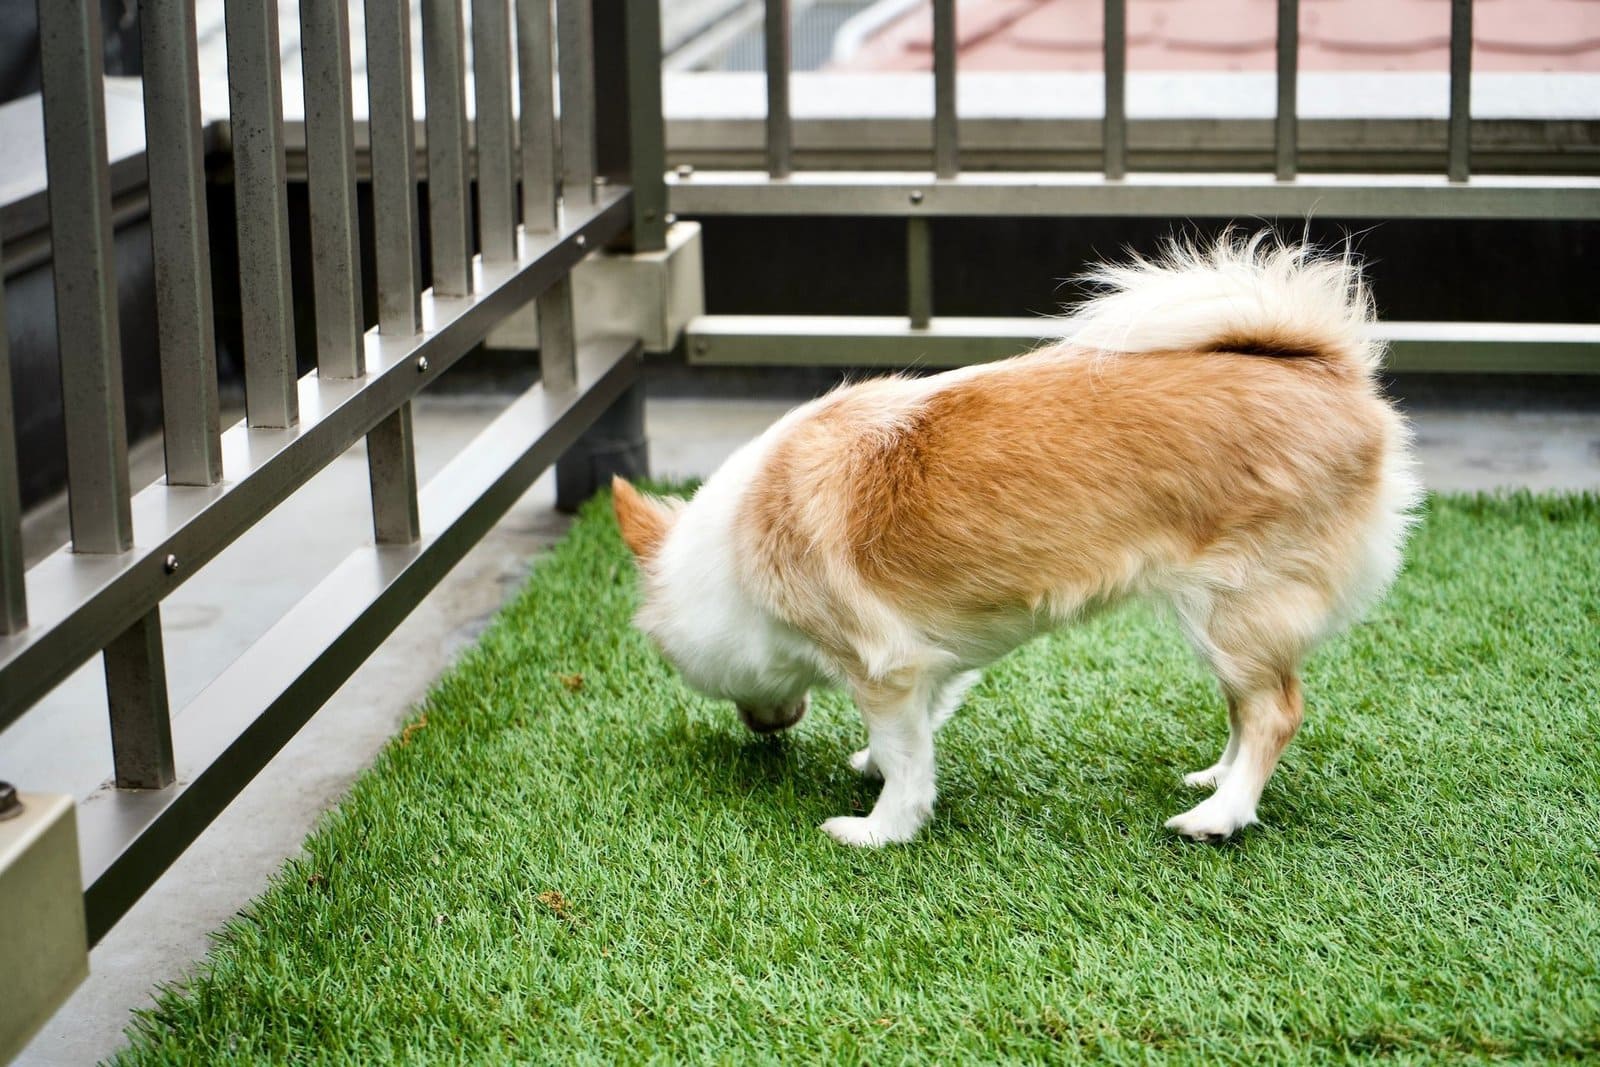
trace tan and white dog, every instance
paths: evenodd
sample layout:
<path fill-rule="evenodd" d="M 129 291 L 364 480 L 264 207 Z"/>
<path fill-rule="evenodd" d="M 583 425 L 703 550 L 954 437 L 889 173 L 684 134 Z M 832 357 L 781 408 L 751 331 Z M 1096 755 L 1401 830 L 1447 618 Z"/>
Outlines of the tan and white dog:
<path fill-rule="evenodd" d="M 794 725 L 816 684 L 844 685 L 857 701 L 870 740 L 850 764 L 885 783 L 869 816 L 829 818 L 821 828 L 848 845 L 879 845 L 911 839 L 930 817 L 935 797 L 934 735 L 986 665 L 1037 635 L 1136 595 L 1163 598 L 1220 682 L 1229 713 L 1230 737 L 1217 763 L 1184 779 L 1213 795 L 1166 825 L 1195 840 L 1221 840 L 1254 821 L 1262 790 L 1303 717 L 1299 668 L 1310 649 L 1372 605 L 1394 578 L 1418 493 L 1405 424 L 1374 381 L 1382 350 L 1368 338 L 1374 310 L 1357 264 L 1260 237 L 1229 236 L 1207 250 L 1174 244 L 1157 260 L 1100 268 L 1089 276 L 1100 292 L 1070 316 L 1071 340 L 1018 358 L 929 377 L 890 377 L 847 386 L 796 409 L 730 458 L 687 503 L 653 499 L 618 479 L 613 499 L 622 534 L 643 570 L 644 602 L 636 621 L 696 690 L 735 702 L 750 729 L 765 732 Z"/>

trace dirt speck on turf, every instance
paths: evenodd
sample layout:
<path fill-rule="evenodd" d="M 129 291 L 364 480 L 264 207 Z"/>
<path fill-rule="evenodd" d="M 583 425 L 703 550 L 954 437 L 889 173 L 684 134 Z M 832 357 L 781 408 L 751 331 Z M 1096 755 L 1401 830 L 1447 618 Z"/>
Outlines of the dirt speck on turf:
<path fill-rule="evenodd" d="M 570 674 L 560 674 L 556 677 L 569 692 L 578 692 L 582 690 L 585 684 L 584 676 L 580 673 L 574 673 Z"/>
<path fill-rule="evenodd" d="M 572 914 L 570 902 L 560 892 L 553 890 L 548 890 L 538 895 L 538 901 L 543 904 L 560 919 L 572 926 L 577 927 L 578 919 Z"/>
<path fill-rule="evenodd" d="M 414 733 L 428 727 L 428 718 L 425 712 L 414 722 L 406 726 L 401 733 L 398 744 L 403 747 L 408 746 Z"/>

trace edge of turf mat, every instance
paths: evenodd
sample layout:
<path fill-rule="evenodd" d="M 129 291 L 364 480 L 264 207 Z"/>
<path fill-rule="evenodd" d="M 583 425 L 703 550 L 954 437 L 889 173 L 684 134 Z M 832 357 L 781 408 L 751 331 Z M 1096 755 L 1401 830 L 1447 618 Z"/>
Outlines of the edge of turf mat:
<path fill-rule="evenodd" d="M 690 695 L 628 623 L 636 582 L 603 498 L 593 502 L 482 637 L 435 685 L 410 722 L 189 977 L 138 1015 L 120 1062 L 661 1062 L 1075 1060 L 1212 1062 L 1582 1058 L 1600 1055 L 1600 554 L 1600 495 L 1433 497 L 1394 592 L 1368 621 L 1317 654 L 1307 669 L 1308 722 L 1262 801 L 1263 826 L 1220 848 L 1176 841 L 1160 822 L 1193 802 L 1177 775 L 1210 762 L 1224 735 L 1220 701 L 1170 624 L 1146 609 L 1127 610 L 1039 641 L 993 667 L 940 739 L 940 810 L 916 844 L 879 851 L 849 851 L 816 830 L 823 817 L 869 807 L 875 791 L 843 766 L 861 731 L 847 699 L 827 693 L 795 732 L 767 740 L 748 735 L 729 708 Z"/>

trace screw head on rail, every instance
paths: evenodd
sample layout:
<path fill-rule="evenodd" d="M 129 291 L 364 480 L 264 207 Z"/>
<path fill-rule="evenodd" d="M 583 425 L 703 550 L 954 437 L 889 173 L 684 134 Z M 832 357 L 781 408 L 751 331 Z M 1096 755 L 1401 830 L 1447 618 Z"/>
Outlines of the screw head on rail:
<path fill-rule="evenodd" d="M 177 572 L 180 567 L 180 562 L 178 557 L 174 554 L 167 554 L 164 559 L 163 564 L 164 572 L 170 575 Z"/>
<path fill-rule="evenodd" d="M 430 364 L 426 356 L 419 356 L 417 360 L 416 366 L 418 373 L 426 373 L 429 369 Z"/>
<path fill-rule="evenodd" d="M 924 193 L 920 190 L 912 190 L 909 194 L 909 199 L 912 204 L 921 204 L 924 199 Z"/>
<path fill-rule="evenodd" d="M 678 221 L 678 217 L 673 213 L 669 213 L 665 216 L 664 221 L 665 225 L 669 226 L 674 226 Z"/>
<path fill-rule="evenodd" d="M 680 179 L 688 179 L 693 175 L 694 171 L 693 165 L 685 163 L 677 166 L 675 170 L 676 176 Z"/>
<path fill-rule="evenodd" d="M 580 233 L 575 237 L 574 242 L 575 246 L 581 249 L 587 247 L 588 242 L 586 235 Z"/>
<path fill-rule="evenodd" d="M 14 786 L 7 782 L 0 782 L 0 821 L 7 820 L 23 814 L 24 806 L 21 801 Z"/>

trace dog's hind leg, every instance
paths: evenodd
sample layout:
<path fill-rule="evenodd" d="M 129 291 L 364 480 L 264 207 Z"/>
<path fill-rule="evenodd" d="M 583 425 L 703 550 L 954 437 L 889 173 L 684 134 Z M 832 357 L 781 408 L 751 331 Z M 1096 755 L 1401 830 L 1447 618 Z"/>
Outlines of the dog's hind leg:
<path fill-rule="evenodd" d="M 948 680 L 938 690 L 933 702 L 930 715 L 930 727 L 935 734 L 958 710 L 968 691 L 981 677 L 981 671 L 974 670 L 961 673 Z M 882 777 L 869 745 L 853 753 L 848 760 L 850 767 L 864 777 L 878 779 Z"/>
<path fill-rule="evenodd" d="M 1185 623 L 1199 630 L 1197 644 L 1218 675 L 1230 709 L 1230 743 L 1216 766 L 1192 777 L 1215 775 L 1216 791 L 1196 807 L 1169 820 L 1166 826 L 1196 840 L 1218 841 L 1255 822 L 1259 798 L 1282 753 L 1297 732 L 1304 715 L 1298 667 L 1306 652 L 1324 630 L 1328 612 L 1326 599 L 1314 589 L 1295 583 L 1276 583 L 1270 592 L 1232 593 L 1211 602 L 1203 617 L 1188 616 Z"/>
<path fill-rule="evenodd" d="M 870 758 L 885 782 L 872 812 L 866 817 L 835 817 L 824 822 L 821 828 L 842 843 L 860 846 L 874 846 L 910 840 L 930 818 L 936 793 L 931 706 L 939 687 L 924 676 L 892 681 L 859 683 L 854 687 L 856 700 L 868 730 Z"/>
<path fill-rule="evenodd" d="M 1202 770 L 1185 774 L 1182 779 L 1185 785 L 1194 788 L 1204 788 L 1215 789 L 1223 780 L 1232 766 L 1238 753 L 1240 732 L 1238 702 L 1232 695 L 1225 693 L 1229 720 L 1229 736 L 1225 747 L 1215 764 Z"/>

